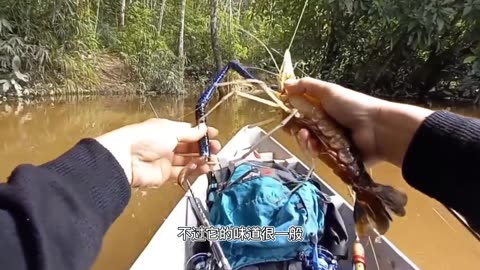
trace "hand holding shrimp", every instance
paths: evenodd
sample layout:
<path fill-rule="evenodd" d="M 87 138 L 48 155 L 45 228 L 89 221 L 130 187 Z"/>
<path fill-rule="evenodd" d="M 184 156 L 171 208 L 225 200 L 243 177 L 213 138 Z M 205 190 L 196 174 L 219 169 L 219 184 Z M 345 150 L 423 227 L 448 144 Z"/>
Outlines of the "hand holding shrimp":
<path fill-rule="evenodd" d="M 355 91 L 345 88 L 339 85 L 311 78 L 302 78 L 304 79 L 285 81 L 285 88 L 290 96 L 304 93 L 316 99 L 325 112 L 333 118 L 340 124 L 351 131 L 352 138 L 366 164 L 371 165 L 380 160 L 385 160 L 401 168 L 405 154 L 413 135 L 425 118 L 433 112 L 430 110 L 405 104 L 399 104 L 380 99 Z M 312 145 L 313 151 L 318 150 L 318 146 L 307 129 L 301 129 L 298 134 L 299 143 L 306 148 L 308 144 Z M 403 123 L 402 129 L 388 127 L 385 123 L 389 123 L 396 119 Z M 395 110 L 400 111 L 400 115 L 410 112 L 411 116 L 398 119 L 395 115 Z"/>
<path fill-rule="evenodd" d="M 290 80 L 285 82 L 285 89 L 289 97 L 301 94 L 305 94 L 312 97 L 324 110 L 340 124 L 352 131 L 352 137 L 366 163 L 370 164 L 378 160 L 383 158 L 378 149 L 375 139 L 375 132 L 374 119 L 383 101 L 361 93 L 347 89 L 335 84 L 311 78 L 303 78 L 299 80 Z M 299 131 L 298 138 L 305 148 L 308 141 L 313 147 L 312 151 L 319 150 L 318 146 L 306 128 Z"/>
<path fill-rule="evenodd" d="M 398 216 L 404 216 L 406 212 L 404 208 L 407 202 L 407 196 L 403 193 L 389 186 L 375 183 L 367 171 L 360 153 L 353 141 L 349 132 L 341 126 L 326 113 L 322 107 L 316 106 L 303 94 L 288 96 L 288 103 L 299 111 L 301 117 L 295 117 L 282 128 L 290 134 L 296 134 L 303 129 L 308 131 L 311 135 L 310 140 L 315 147 L 315 157 L 323 161 L 326 165 L 332 169 L 337 176 L 355 192 L 355 198 L 354 213 L 357 226 L 357 232 L 360 236 L 366 233 L 370 226 L 374 228 L 381 234 L 385 234 L 389 228 L 390 222 L 392 219 L 390 213 L 394 213 Z"/>
<path fill-rule="evenodd" d="M 276 108 L 281 108 L 284 120 L 253 145 L 249 151 L 240 157 L 240 160 L 252 153 L 261 142 L 276 131 L 282 129 L 292 135 L 296 134 L 301 130 L 307 130 L 312 135 L 310 141 L 321 151 L 313 157 L 320 159 L 334 171 L 355 193 L 355 208 L 354 212 L 358 234 L 362 235 L 372 227 L 382 234 L 386 233 L 392 220 L 391 213 L 401 216 L 405 215 L 405 206 L 407 202 L 407 195 L 389 186 L 375 183 L 366 170 L 361 152 L 368 152 L 368 148 L 358 149 L 352 137 L 361 135 L 350 134 L 347 123 L 363 123 L 359 119 L 368 119 L 370 110 L 358 110 L 358 119 L 350 119 L 346 118 L 340 123 L 327 114 L 322 103 L 317 97 L 313 97 L 307 93 L 300 91 L 288 93 L 284 82 L 289 79 L 295 79 L 295 76 L 289 50 L 287 49 L 284 56 L 284 60 L 278 78 L 279 93 L 276 93 L 276 98 L 272 100 L 283 105 Z M 262 89 L 270 95 L 274 92 L 263 83 L 259 83 Z M 375 137 L 364 135 L 366 139 Z M 372 125 L 370 130 L 370 134 L 374 130 Z M 374 142 L 370 149 L 375 149 Z M 362 95 L 357 93 L 355 99 Z M 364 126 L 370 122 L 363 121 Z"/>
<path fill-rule="evenodd" d="M 375 183 L 367 171 L 361 154 L 377 149 L 375 143 L 368 134 L 350 134 L 349 124 L 364 125 L 370 123 L 366 121 L 358 121 L 372 116 L 368 112 L 375 110 L 357 110 L 359 117 L 351 119 L 347 117 L 334 119 L 324 110 L 329 107 L 327 99 L 320 95 L 314 96 L 302 89 L 288 93 L 286 81 L 296 78 L 291 58 L 289 45 L 285 52 L 282 65 L 277 76 L 277 83 L 279 91 L 275 92 L 264 83 L 253 78 L 238 62 L 230 62 L 217 76 L 214 80 L 214 84 L 207 89 L 202 95 L 197 106 L 197 123 L 205 123 L 207 115 L 234 93 L 226 96 L 207 113 L 206 108 L 215 88 L 220 85 L 220 81 L 229 69 L 233 69 L 248 80 L 247 83 L 254 83 L 261 87 L 272 100 L 251 99 L 268 105 L 273 101 L 281 111 L 284 120 L 254 144 L 248 152 L 241 156 L 238 160 L 243 159 L 253 152 L 260 143 L 276 131 L 282 129 L 292 135 L 298 134 L 300 130 L 304 130 L 301 134 L 306 135 L 305 130 L 311 134 L 309 144 L 316 145 L 317 150 L 321 150 L 312 158 L 319 158 L 331 168 L 355 193 L 354 215 L 357 227 L 357 233 L 361 236 L 372 227 L 381 234 L 386 234 L 392 220 L 391 213 L 401 216 L 405 215 L 405 206 L 407 202 L 407 196 L 393 187 Z M 207 161 L 209 156 L 207 136 L 200 142 L 202 155 Z M 355 140 L 362 136 L 371 140 L 361 148 L 357 146 Z M 234 91 L 241 97 L 250 98 L 239 91 Z M 354 99 L 361 97 L 361 93 L 352 93 Z M 330 104 L 330 110 L 334 112 L 335 108 Z M 364 130 L 371 131 L 375 128 L 371 127 Z"/>

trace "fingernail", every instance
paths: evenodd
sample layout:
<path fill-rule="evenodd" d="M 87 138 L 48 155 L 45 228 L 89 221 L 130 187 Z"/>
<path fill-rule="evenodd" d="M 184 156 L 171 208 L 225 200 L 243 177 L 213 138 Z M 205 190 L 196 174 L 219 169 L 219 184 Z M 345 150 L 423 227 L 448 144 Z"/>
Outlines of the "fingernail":
<path fill-rule="evenodd" d="M 197 168 L 197 164 L 194 163 L 190 165 L 190 169 L 193 170 L 195 170 Z"/>
<path fill-rule="evenodd" d="M 296 80 L 297 79 L 289 79 L 285 81 L 284 84 L 285 85 L 291 85 L 295 84 Z"/>

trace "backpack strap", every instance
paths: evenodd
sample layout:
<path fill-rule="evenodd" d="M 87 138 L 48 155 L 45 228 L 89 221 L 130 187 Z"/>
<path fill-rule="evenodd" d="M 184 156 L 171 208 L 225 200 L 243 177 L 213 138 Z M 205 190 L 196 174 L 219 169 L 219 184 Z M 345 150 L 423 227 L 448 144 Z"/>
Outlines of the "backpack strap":
<path fill-rule="evenodd" d="M 327 207 L 325 217 L 325 229 L 323 237 L 321 239 L 320 244 L 325 247 L 335 256 L 339 259 L 343 260 L 348 259 L 348 235 L 344 221 L 335 205 L 331 200 L 326 200 Z"/>
<path fill-rule="evenodd" d="M 343 260 L 348 259 L 348 233 L 343 219 L 336 206 L 321 190 L 320 184 L 315 181 L 311 181 L 318 189 L 326 203 L 325 216 L 325 230 L 323 235 L 319 244 L 326 248 L 336 257 Z M 286 166 L 275 163 L 271 166 L 274 168 L 278 178 L 288 183 L 295 183 L 297 184 L 304 181 L 299 173 L 295 171 L 295 165 Z"/>
<path fill-rule="evenodd" d="M 343 219 L 334 203 L 322 192 L 319 184 L 315 181 L 310 181 L 318 188 L 319 196 L 322 196 L 325 202 L 325 230 L 322 235 L 319 244 L 328 249 L 335 256 L 339 259 L 348 259 L 348 234 Z M 296 172 L 294 166 L 286 166 L 282 164 L 262 161 L 246 161 L 246 163 L 252 166 L 252 170 L 247 171 L 240 178 L 246 177 L 254 170 L 258 171 L 262 176 L 268 175 L 277 179 L 287 186 L 295 186 L 305 181 L 298 172 Z M 239 164 L 236 166 L 228 166 L 216 171 L 215 173 L 209 174 L 209 186 L 207 192 L 207 205 L 209 209 L 214 200 L 215 194 L 221 193 L 224 188 L 230 184 L 231 177 L 235 171 L 235 169 Z M 251 270 L 249 269 L 242 269 L 243 270 Z"/>
<path fill-rule="evenodd" d="M 244 172 L 246 173 L 236 178 L 242 182 L 248 180 L 249 176 L 270 176 L 277 179 L 284 184 L 288 186 L 292 185 L 296 185 L 305 181 L 302 180 L 300 175 L 291 168 L 287 168 L 281 165 L 277 164 L 273 162 L 257 161 L 245 161 L 234 166 L 230 165 L 219 170 L 214 173 L 210 174 L 209 183 L 209 192 L 214 190 L 220 192 L 231 184 L 231 178 L 236 169 L 241 165 L 250 165 L 252 169 Z"/>

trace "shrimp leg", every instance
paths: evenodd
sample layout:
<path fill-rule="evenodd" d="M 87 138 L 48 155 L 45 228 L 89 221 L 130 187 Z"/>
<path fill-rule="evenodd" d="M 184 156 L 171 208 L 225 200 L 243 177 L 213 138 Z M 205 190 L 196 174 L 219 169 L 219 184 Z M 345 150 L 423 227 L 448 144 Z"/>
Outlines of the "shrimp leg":
<path fill-rule="evenodd" d="M 271 130 L 264 136 L 260 139 L 253 145 L 250 148 L 248 152 L 243 155 L 239 158 L 233 161 L 234 162 L 241 160 L 245 158 L 255 151 L 258 146 L 266 139 L 270 137 L 273 133 L 285 126 L 291 119 L 297 115 L 298 111 L 297 109 L 293 109 L 291 113 L 278 125 Z"/>

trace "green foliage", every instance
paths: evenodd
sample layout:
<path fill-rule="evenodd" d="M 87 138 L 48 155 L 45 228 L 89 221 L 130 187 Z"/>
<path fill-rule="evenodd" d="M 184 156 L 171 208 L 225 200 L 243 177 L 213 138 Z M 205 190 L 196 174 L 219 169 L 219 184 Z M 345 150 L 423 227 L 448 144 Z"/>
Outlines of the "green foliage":
<path fill-rule="evenodd" d="M 179 80 L 178 68 L 174 68 L 178 62 L 173 52 L 167 46 L 164 40 L 157 36 L 157 30 L 153 24 L 155 16 L 152 10 L 140 2 L 136 2 L 130 6 L 127 18 L 128 23 L 124 31 L 120 32 L 119 39 L 119 47 L 120 51 L 126 54 L 128 63 L 132 66 L 139 79 L 142 83 L 145 90 L 151 90 L 163 93 L 182 93 L 181 85 L 178 84 Z"/>
<path fill-rule="evenodd" d="M 89 59 L 98 48 L 99 44 L 96 38 L 94 22 L 95 17 L 91 10 L 89 1 L 24 1 L 2 0 L 0 6 L 0 14 L 4 15 L 0 20 L 3 26 L 0 32 L 0 43 L 2 52 L 0 76 L 8 76 L 8 72 L 15 72 L 12 66 L 7 64 L 14 58 L 18 58 L 23 65 L 19 68 L 33 79 L 28 81 L 32 84 L 38 81 L 61 83 L 68 83 L 73 80 L 76 89 L 93 85 L 99 80 Z M 30 94 L 26 88 L 15 87 L 16 95 Z"/>
<path fill-rule="evenodd" d="M 420 1 L 412 0 L 398 1 L 388 0 L 330 0 L 310 2 L 291 51 L 294 59 L 302 61 L 300 65 L 309 75 L 375 93 L 393 95 L 444 96 L 447 92 L 457 96 L 468 89 L 472 95 L 478 87 L 472 87 L 479 74 L 477 60 L 480 55 L 478 49 L 480 38 L 480 0 L 461 1 L 445 0 Z M 286 48 L 303 5 L 303 1 L 294 2 L 283 0 L 276 1 L 255 1 L 253 17 L 267 18 L 266 24 L 270 26 L 270 31 L 278 34 L 274 44 Z M 278 24 L 283 31 L 273 31 Z M 456 91 L 449 89 L 454 85 Z"/>
<path fill-rule="evenodd" d="M 309 2 L 291 49 L 292 56 L 298 68 L 297 76 L 305 74 L 376 94 L 393 96 L 450 97 L 474 98 L 478 96 L 480 77 L 480 0 L 433 0 L 429 1 L 407 0 L 324 0 Z M 96 71 L 97 55 L 106 51 L 122 54 L 139 82 L 143 85 L 143 90 L 161 93 L 184 93 L 179 84 L 180 78 L 178 56 L 180 1 L 167 0 L 161 34 L 158 29 L 161 0 L 126 0 L 125 25 L 120 25 L 121 0 L 56 0 L 34 1 L 0 0 L 0 84 L 13 93 L 21 86 L 20 93 L 36 82 L 49 82 L 71 86 L 69 91 L 78 91 L 101 83 Z M 275 60 L 280 66 L 284 50 L 288 47 L 305 2 L 284 0 L 229 0 L 220 2 L 219 21 L 220 51 L 224 64 L 231 60 L 239 60 L 247 66 L 263 68 L 273 72 L 278 72 L 268 52 L 252 35 L 272 49 Z M 187 78 L 195 82 L 207 83 L 216 71 L 210 34 L 210 0 L 187 1 L 184 44 Z"/>
<path fill-rule="evenodd" d="M 0 80 L 1 90 L 6 93 L 11 91 L 17 95 L 22 96 L 24 92 L 24 87 L 21 85 L 28 82 L 29 80 L 28 76 L 21 71 L 23 70 L 29 70 L 43 71 L 46 65 L 50 60 L 49 52 L 43 47 L 28 43 L 28 40 L 19 36 L 14 33 L 14 27 L 5 18 L 0 18 Z M 22 59 L 24 60 L 22 69 Z"/>

